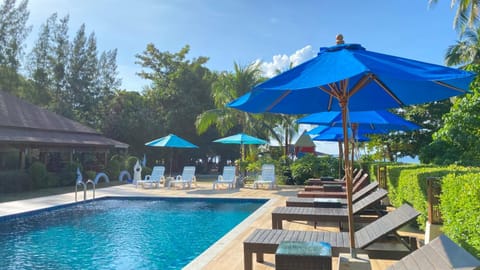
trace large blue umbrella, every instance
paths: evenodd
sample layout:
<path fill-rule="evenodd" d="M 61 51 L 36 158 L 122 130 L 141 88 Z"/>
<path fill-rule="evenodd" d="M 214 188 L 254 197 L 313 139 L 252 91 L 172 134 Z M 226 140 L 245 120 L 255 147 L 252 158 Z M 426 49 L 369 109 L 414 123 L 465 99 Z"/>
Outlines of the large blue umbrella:
<path fill-rule="evenodd" d="M 474 73 L 456 69 L 368 51 L 359 44 L 344 44 L 342 35 L 337 35 L 337 46 L 322 48 L 316 57 L 302 64 L 276 76 L 254 87 L 250 92 L 228 104 L 229 107 L 253 113 L 268 112 L 290 114 L 307 114 L 325 111 L 334 110 L 342 112 L 343 133 L 347 134 L 348 111 L 377 110 L 441 100 L 468 92 L 469 83 L 476 77 Z M 352 203 L 352 168 L 347 157 L 345 161 L 346 170 L 347 194 L 351 255 L 356 258 Z M 344 136 L 344 152 L 348 153 L 348 136 Z"/>
<path fill-rule="evenodd" d="M 172 134 L 167 135 L 167 136 L 152 140 L 152 141 L 145 143 L 146 146 L 157 147 L 181 148 L 197 148 L 199 147 L 195 145 L 178 136 L 173 134 Z M 170 158 L 170 175 L 171 177 L 172 169 L 173 152 Z"/>
<path fill-rule="evenodd" d="M 365 131 L 364 134 L 369 134 L 382 133 L 381 130 L 385 133 L 395 130 L 416 130 L 421 128 L 414 123 L 403 118 L 397 115 L 384 110 L 379 110 L 377 111 L 354 111 L 349 113 L 349 119 L 350 126 L 355 126 Z M 326 125 L 334 127 L 342 127 L 342 113 L 339 111 L 330 111 L 326 112 L 321 112 L 308 115 L 297 120 L 297 123 L 302 124 L 309 124 Z M 367 132 L 372 129 L 372 132 Z"/>

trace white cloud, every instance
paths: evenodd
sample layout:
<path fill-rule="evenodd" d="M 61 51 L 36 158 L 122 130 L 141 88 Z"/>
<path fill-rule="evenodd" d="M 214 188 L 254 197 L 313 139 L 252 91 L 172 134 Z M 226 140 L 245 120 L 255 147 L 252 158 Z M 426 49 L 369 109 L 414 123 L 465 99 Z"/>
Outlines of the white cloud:
<path fill-rule="evenodd" d="M 300 64 L 314 57 L 316 53 L 311 45 L 308 45 L 303 48 L 297 51 L 293 54 L 289 56 L 285 54 L 274 55 L 271 62 L 261 62 L 260 68 L 262 71 L 262 75 L 266 77 L 272 77 L 278 74 L 278 71 L 282 72 L 287 70 L 290 68 L 290 64 L 292 64 L 292 67 Z M 255 61 L 260 63 L 260 60 Z"/>

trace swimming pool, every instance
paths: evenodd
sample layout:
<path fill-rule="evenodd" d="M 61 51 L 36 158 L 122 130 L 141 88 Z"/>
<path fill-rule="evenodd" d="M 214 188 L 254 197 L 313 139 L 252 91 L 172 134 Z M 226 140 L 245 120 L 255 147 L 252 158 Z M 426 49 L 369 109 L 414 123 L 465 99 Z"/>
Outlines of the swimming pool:
<path fill-rule="evenodd" d="M 267 200 L 243 199 L 143 198 L 107 198 L 85 203 L 80 203 L 14 218 L 2 218 L 0 225 L 0 269 L 180 269 L 187 264 L 262 205 Z"/>

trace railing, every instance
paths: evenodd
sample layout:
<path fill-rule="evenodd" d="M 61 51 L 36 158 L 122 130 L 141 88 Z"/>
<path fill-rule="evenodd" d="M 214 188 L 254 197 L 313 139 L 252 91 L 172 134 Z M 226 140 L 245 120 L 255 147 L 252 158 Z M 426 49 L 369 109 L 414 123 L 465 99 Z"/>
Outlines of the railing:
<path fill-rule="evenodd" d="M 84 202 L 87 198 L 87 194 L 86 193 L 88 188 L 88 184 L 90 183 L 92 184 L 93 198 L 91 199 L 95 199 L 95 182 L 89 179 L 86 183 L 82 181 L 77 181 L 75 188 L 75 199 L 76 203 L 78 201 L 77 199 L 78 187 L 80 184 L 83 188 L 84 194 Z"/>
<path fill-rule="evenodd" d="M 95 199 L 95 182 L 90 179 L 86 182 L 86 186 L 88 190 L 88 184 L 90 183 L 92 184 L 93 198 L 91 199 Z"/>
<path fill-rule="evenodd" d="M 75 201 L 77 201 L 77 196 L 78 186 L 81 185 L 83 186 L 84 196 L 84 200 L 86 200 L 86 188 L 87 188 L 86 184 L 82 181 L 77 181 L 75 188 Z"/>

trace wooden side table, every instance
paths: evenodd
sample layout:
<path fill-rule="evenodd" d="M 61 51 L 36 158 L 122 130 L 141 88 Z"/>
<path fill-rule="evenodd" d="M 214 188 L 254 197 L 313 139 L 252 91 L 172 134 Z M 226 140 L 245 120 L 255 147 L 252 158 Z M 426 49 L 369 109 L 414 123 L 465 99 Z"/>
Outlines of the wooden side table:
<path fill-rule="evenodd" d="M 332 254 L 331 245 L 326 242 L 313 242 L 291 241 L 282 241 L 277 248 L 275 256 L 275 268 L 278 270 L 290 270 L 294 269 L 311 270 L 332 270 Z"/>

